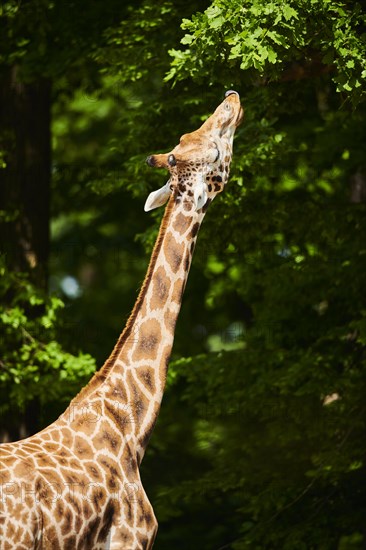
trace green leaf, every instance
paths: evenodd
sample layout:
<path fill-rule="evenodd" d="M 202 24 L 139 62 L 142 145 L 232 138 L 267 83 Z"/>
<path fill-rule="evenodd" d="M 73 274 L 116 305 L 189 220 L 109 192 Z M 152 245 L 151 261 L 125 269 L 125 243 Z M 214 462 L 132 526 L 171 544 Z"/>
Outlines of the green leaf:
<path fill-rule="evenodd" d="M 293 18 L 298 20 L 298 14 L 296 10 L 289 5 L 288 4 L 284 4 L 282 8 L 284 17 L 287 21 L 291 20 Z"/>

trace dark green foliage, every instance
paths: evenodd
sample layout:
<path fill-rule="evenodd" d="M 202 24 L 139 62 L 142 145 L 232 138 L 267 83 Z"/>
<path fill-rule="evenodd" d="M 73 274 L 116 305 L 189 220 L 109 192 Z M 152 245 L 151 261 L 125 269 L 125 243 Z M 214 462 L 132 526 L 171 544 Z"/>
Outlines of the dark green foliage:
<path fill-rule="evenodd" d="M 63 305 L 62 301 L 55 296 L 48 298 L 29 281 L 26 275 L 7 271 L 5 260 L 1 257 L 0 272 L 0 297 L 1 301 L 0 318 L 2 329 L 1 339 L 0 374 L 1 418 L 11 411 L 24 410 L 26 405 L 36 397 L 42 407 L 55 402 L 65 406 L 77 392 L 82 384 L 86 382 L 95 370 L 95 361 L 89 354 L 81 353 L 81 345 L 76 356 L 65 351 L 56 339 L 59 311 Z"/>
<path fill-rule="evenodd" d="M 10 273 L 3 284 L 4 291 L 19 281 L 3 312 L 6 332 L 3 351 L 15 371 L 0 370 L 11 400 L 23 403 L 34 394 L 63 403 L 92 364 L 86 355 L 68 371 L 65 349 L 77 355 L 81 350 L 96 357 L 99 365 L 105 360 L 132 306 L 145 271 L 161 213 L 154 214 L 154 224 L 141 210 L 147 192 L 162 184 L 165 175 L 148 170 L 143 161 L 148 154 L 173 148 L 181 134 L 197 128 L 230 87 L 239 90 L 246 112 L 244 123 L 237 131 L 231 179 L 225 191 L 211 206 L 201 231 L 178 325 L 168 385 L 159 420 L 143 463 L 142 478 L 160 523 L 156 549 L 217 549 L 354 550 L 364 548 L 365 427 L 366 309 L 365 24 L 365 3 L 306 0 L 229 2 L 218 0 L 209 5 L 205 2 L 144 3 L 123 8 L 113 19 L 114 2 L 105 2 L 105 12 L 93 6 L 86 19 L 94 22 L 89 36 L 74 16 L 86 9 L 84 3 L 72 3 L 72 11 L 57 18 L 57 28 L 63 37 L 65 63 L 56 71 L 60 53 L 52 50 L 44 70 L 53 80 L 53 143 L 51 289 L 64 299 L 66 307 L 52 318 L 51 336 L 30 340 L 55 308 L 17 275 Z M 24 75 L 42 70 L 42 54 L 19 54 L 17 59 L 24 59 Z M 69 382 L 48 395 L 45 390 L 52 372 Z M 35 319 L 29 318 L 33 300 L 45 310 Z M 74 291 L 65 296 L 65 277 L 73 277 Z M 28 348 L 32 361 L 15 350 Z M 53 328 L 56 317 L 60 317 L 57 339 Z M 26 34 L 19 25 L 13 31 L 20 37 Z M 45 3 L 49 12 L 62 9 Z M 19 377 L 28 385 L 20 390 Z"/>

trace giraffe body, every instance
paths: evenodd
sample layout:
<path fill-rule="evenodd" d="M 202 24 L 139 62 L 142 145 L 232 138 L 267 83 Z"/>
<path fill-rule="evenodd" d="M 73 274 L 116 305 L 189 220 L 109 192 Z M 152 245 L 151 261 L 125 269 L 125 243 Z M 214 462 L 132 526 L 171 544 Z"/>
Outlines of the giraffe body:
<path fill-rule="evenodd" d="M 223 188 L 228 179 L 234 132 L 242 118 L 239 94 L 230 91 L 211 117 L 196 131 L 181 137 L 180 144 L 167 154 L 150 156 L 146 161 L 152 166 L 168 168 L 170 180 L 161 190 L 151 193 L 144 208 L 149 210 L 168 202 L 144 282 L 131 315 L 109 359 L 57 420 L 42 431 L 24 440 L 0 445 L 0 550 L 118 550 L 136 550 L 152 548 L 157 529 L 157 522 L 151 505 L 141 484 L 139 467 L 160 409 L 177 319 L 199 228 L 209 204 Z"/>

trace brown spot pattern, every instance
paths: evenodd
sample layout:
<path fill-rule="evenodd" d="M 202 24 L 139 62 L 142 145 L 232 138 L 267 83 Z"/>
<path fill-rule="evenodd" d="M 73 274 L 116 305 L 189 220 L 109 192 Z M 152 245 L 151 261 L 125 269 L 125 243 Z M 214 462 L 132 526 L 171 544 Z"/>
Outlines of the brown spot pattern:
<path fill-rule="evenodd" d="M 182 260 L 182 245 L 179 245 L 173 235 L 169 234 L 166 238 L 166 241 L 164 247 L 165 256 L 168 263 L 173 273 L 177 273 Z"/>
<path fill-rule="evenodd" d="M 152 294 L 150 304 L 151 309 L 157 309 L 161 308 L 165 304 L 169 294 L 170 285 L 170 281 L 167 276 L 164 267 L 159 267 L 156 272 L 153 276 L 152 281 Z"/>
<path fill-rule="evenodd" d="M 166 329 L 172 333 L 174 332 L 175 327 L 177 319 L 176 314 L 177 313 L 170 311 L 172 310 L 168 310 L 165 314 L 164 316 L 164 320 L 166 328 Z"/>
<path fill-rule="evenodd" d="M 194 238 L 197 234 L 200 226 L 200 223 L 196 222 L 192 227 L 190 236 L 192 237 L 190 238 Z"/>
<path fill-rule="evenodd" d="M 176 217 L 173 224 L 173 229 L 178 232 L 178 233 L 183 234 L 186 232 L 189 227 L 191 223 L 191 218 L 181 213 L 179 213 Z M 188 191 L 192 196 L 192 191 Z"/>
<path fill-rule="evenodd" d="M 158 344 L 161 339 L 161 331 L 159 323 L 155 319 L 151 319 L 142 323 L 141 327 L 137 335 L 137 343 L 136 348 L 133 353 L 132 361 L 139 361 L 149 359 L 155 360 L 157 355 Z"/>
<path fill-rule="evenodd" d="M 183 278 L 179 278 L 175 283 L 173 288 L 172 299 L 175 302 L 180 303 L 184 286 L 184 280 Z"/>
<path fill-rule="evenodd" d="M 85 441 L 85 439 L 79 436 L 76 436 L 75 441 L 75 451 L 78 456 L 84 459 L 89 459 L 93 458 L 94 454 L 92 447 Z"/>
<path fill-rule="evenodd" d="M 148 388 L 148 389 L 151 393 L 155 393 L 156 389 L 155 384 L 154 374 L 154 370 L 153 368 L 148 366 L 143 366 L 145 367 L 140 367 L 137 371 L 138 376 L 143 385 Z"/>

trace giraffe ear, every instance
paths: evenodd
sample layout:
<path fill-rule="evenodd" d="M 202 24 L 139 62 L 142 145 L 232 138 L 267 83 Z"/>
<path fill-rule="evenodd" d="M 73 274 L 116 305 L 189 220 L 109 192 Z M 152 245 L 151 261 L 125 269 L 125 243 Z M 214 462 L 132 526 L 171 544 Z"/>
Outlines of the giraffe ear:
<path fill-rule="evenodd" d="M 207 186 L 201 174 L 198 181 L 195 185 L 194 194 L 193 198 L 196 212 L 197 211 L 204 206 L 206 202 L 208 197 L 207 192 Z"/>
<path fill-rule="evenodd" d="M 145 203 L 144 209 L 146 212 L 161 206 L 166 203 L 169 198 L 171 194 L 170 183 L 169 179 L 168 182 L 160 189 L 150 193 Z"/>

